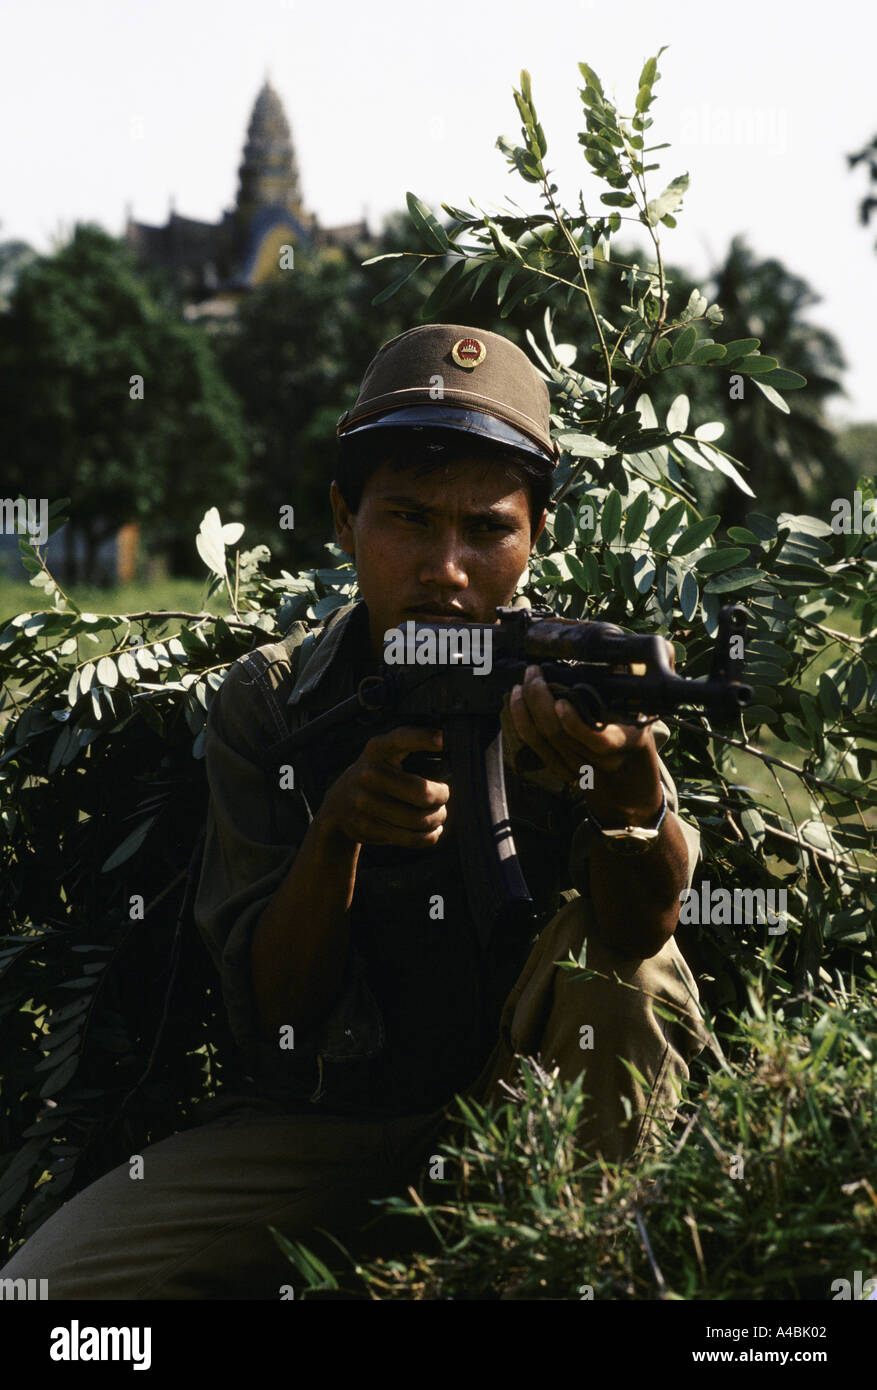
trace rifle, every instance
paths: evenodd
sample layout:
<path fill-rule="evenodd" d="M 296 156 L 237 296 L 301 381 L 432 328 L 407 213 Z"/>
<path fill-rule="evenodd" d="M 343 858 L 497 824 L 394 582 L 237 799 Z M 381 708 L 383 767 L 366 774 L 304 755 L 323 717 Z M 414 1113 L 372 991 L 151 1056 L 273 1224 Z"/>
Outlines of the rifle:
<path fill-rule="evenodd" d="M 356 693 L 268 749 L 265 762 L 270 769 L 294 761 L 306 791 L 315 773 L 320 781 L 332 767 L 336 776 L 354 761 L 371 737 L 404 724 L 442 729 L 443 754 L 414 753 L 404 760 L 405 769 L 430 777 L 445 758 L 454 783 L 456 845 L 469 906 L 484 945 L 495 925 L 510 928 L 534 923 L 534 906 L 517 856 L 506 796 L 500 716 L 505 695 L 523 681 L 527 665 L 538 664 L 550 689 L 568 699 L 584 721 L 597 729 L 610 722 L 639 725 L 685 706 L 702 709 L 718 720 L 732 719 L 752 700 L 752 689 L 742 681 L 746 611 L 740 605 L 726 605 L 720 611 L 710 674 L 705 680 L 682 677 L 672 670 L 663 638 L 650 634 L 629 634 L 610 623 L 564 619 L 547 608 L 498 607 L 496 624 L 407 623 L 406 661 L 387 660 L 399 635 L 386 634 L 382 673 L 362 679 Z M 491 653 L 490 670 L 472 660 L 472 651 Z M 429 660 L 429 653 L 444 653 L 444 661 Z"/>

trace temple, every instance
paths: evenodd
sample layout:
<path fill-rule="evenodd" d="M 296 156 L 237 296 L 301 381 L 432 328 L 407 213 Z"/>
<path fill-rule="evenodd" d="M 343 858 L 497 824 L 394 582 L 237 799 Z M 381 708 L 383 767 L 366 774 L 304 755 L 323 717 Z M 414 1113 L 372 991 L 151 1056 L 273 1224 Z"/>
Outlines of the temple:
<path fill-rule="evenodd" d="M 217 225 L 180 216 L 173 210 L 165 227 L 150 226 L 127 218 L 125 239 L 141 264 L 159 267 L 170 274 L 185 303 L 186 318 L 231 316 L 242 296 L 279 273 L 283 246 L 306 249 L 356 245 L 370 238 L 366 220 L 331 228 L 321 228 L 315 215 L 304 208 L 297 162 L 289 125 L 280 97 L 266 78 L 253 107 L 242 158 L 236 204 Z"/>

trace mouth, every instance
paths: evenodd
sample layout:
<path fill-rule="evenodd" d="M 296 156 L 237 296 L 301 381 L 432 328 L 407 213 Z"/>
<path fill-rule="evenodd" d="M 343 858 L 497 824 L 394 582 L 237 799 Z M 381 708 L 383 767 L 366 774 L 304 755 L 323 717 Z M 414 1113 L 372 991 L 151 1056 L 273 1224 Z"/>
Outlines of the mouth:
<path fill-rule="evenodd" d="M 410 608 L 405 610 L 407 618 L 427 622 L 473 622 L 472 617 L 463 610 L 427 606 L 420 608 Z"/>

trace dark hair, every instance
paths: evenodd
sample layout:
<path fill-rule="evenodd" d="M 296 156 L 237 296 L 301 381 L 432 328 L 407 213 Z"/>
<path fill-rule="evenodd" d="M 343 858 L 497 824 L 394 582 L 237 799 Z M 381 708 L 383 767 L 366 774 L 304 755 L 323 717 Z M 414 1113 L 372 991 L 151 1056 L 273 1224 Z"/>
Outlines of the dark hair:
<path fill-rule="evenodd" d="M 486 464 L 494 463 L 504 468 L 511 479 L 528 488 L 530 499 L 531 533 L 549 504 L 553 485 L 553 467 L 548 459 L 542 462 L 534 456 L 478 436 L 458 431 L 430 429 L 376 429 L 346 438 L 340 436 L 335 481 L 348 507 L 354 512 L 358 511 L 368 478 L 383 462 L 395 471 L 409 469 L 419 477 L 462 461 L 476 459 Z"/>

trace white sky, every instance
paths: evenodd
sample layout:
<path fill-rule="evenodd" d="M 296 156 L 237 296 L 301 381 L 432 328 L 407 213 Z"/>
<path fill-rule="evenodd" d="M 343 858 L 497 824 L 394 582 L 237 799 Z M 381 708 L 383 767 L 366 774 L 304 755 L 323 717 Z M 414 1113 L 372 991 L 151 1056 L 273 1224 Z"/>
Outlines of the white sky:
<path fill-rule="evenodd" d="M 722 6 L 703 0 L 630 0 L 614 7 L 602 0 L 481 0 L 445 5 L 396 0 L 315 4 L 313 0 L 0 0 L 0 123 L 0 239 L 22 238 L 43 251 L 77 220 L 93 220 L 120 234 L 128 201 L 138 221 L 164 223 L 172 196 L 180 214 L 214 221 L 234 202 L 241 151 L 252 105 L 267 70 L 284 101 L 296 144 L 305 203 L 326 226 L 368 215 L 373 227 L 413 189 L 437 210 L 440 203 L 528 201 L 528 191 L 493 145 L 498 134 L 518 137 L 520 126 L 512 96 L 522 65 L 530 69 L 536 107 L 549 143 L 548 162 L 570 207 L 583 181 L 590 207 L 597 201 L 575 134 L 582 127 L 577 61 L 588 61 L 628 110 L 642 62 L 665 43 L 652 138 L 672 142 L 657 180 L 689 170 L 692 184 L 676 231 L 664 233 L 665 256 L 702 274 L 724 253 L 733 234 L 744 232 L 759 257 L 775 256 L 823 297 L 809 317 L 839 337 L 848 360 L 847 399 L 834 408 L 838 419 L 876 419 L 873 313 L 877 223 L 863 229 L 856 211 L 866 183 L 863 168 L 848 173 L 845 154 L 860 149 L 877 130 L 877 86 L 874 75 L 875 10 L 860 0 L 741 0 Z"/>

